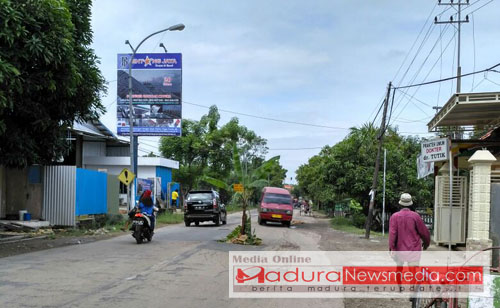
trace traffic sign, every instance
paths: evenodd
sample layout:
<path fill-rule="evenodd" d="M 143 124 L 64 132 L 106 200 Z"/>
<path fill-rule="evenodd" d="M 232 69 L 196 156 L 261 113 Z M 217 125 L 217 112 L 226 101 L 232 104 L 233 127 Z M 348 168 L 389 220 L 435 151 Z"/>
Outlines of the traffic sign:
<path fill-rule="evenodd" d="M 235 192 L 243 192 L 244 190 L 243 184 L 233 184 L 233 188 Z"/>
<path fill-rule="evenodd" d="M 135 178 L 136 177 L 134 173 L 127 168 L 124 168 L 118 176 L 118 179 L 125 185 L 130 185 Z"/>
<path fill-rule="evenodd" d="M 436 139 L 424 141 L 421 144 L 421 163 L 424 163 L 440 161 L 444 161 L 448 160 L 449 150 L 449 138 L 439 138 L 441 139 Z"/>

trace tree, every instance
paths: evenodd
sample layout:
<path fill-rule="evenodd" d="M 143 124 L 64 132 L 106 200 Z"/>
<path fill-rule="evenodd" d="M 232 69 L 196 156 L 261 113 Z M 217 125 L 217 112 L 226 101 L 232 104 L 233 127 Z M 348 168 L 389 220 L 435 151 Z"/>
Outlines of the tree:
<path fill-rule="evenodd" d="M 276 156 L 262 163 L 258 168 L 248 171 L 243 170 L 241 162 L 241 157 L 235 143 L 233 146 L 233 169 L 239 183 L 243 185 L 244 191 L 237 194 L 241 197 L 242 205 L 242 212 L 243 210 L 240 232 L 241 235 L 245 235 L 246 231 L 247 215 L 247 207 L 255 189 L 262 188 L 269 183 L 268 181 L 259 177 L 262 173 L 264 169 L 268 168 L 272 165 L 276 164 L 280 157 Z M 213 178 L 205 175 L 202 180 L 212 185 L 221 189 L 227 190 L 231 190 L 231 183 L 228 183 L 223 180 Z"/>
<path fill-rule="evenodd" d="M 327 146 L 317 155 L 309 159 L 308 163 L 299 167 L 297 171 L 297 179 L 302 190 L 316 201 L 333 206 L 334 202 L 350 197 L 361 203 L 366 205 L 369 199 L 368 194 L 370 190 L 373 173 L 377 147 L 377 128 L 368 124 L 358 128 L 352 128 L 348 136 L 333 146 Z M 387 150 L 386 199 L 388 211 L 394 210 L 401 192 L 407 192 L 413 195 L 415 203 L 421 206 L 428 207 L 432 205 L 432 180 L 426 179 L 417 179 L 416 158 L 420 151 L 420 142 L 418 138 L 400 136 L 394 128 L 389 127 L 387 131 L 384 146 Z M 377 194 L 376 199 L 377 204 L 382 204 L 382 194 Z M 378 191 L 382 190 L 382 172 L 380 174 Z"/>
<path fill-rule="evenodd" d="M 104 108 L 100 102 L 100 94 L 106 90 L 104 80 L 97 66 L 98 60 L 90 46 L 92 39 L 92 33 L 90 25 L 91 0 L 0 0 L 0 67 L 0 160 L 4 166 L 21 167 L 37 163 L 50 163 L 65 153 L 69 146 L 65 139 L 67 129 L 75 121 L 85 121 L 97 118 Z"/>
<path fill-rule="evenodd" d="M 182 126 L 183 135 L 179 138 L 172 138 L 162 137 L 160 143 L 160 151 L 162 155 L 179 161 L 180 165 L 179 169 L 174 171 L 173 177 L 175 181 L 181 183 L 182 191 L 184 195 L 190 190 L 207 184 L 200 181 L 203 175 L 207 175 L 211 177 L 226 180 L 231 176 L 233 164 L 233 144 L 237 145 L 246 166 L 252 166 L 262 161 L 267 149 L 266 140 L 258 136 L 254 132 L 239 124 L 238 119 L 234 118 L 219 128 L 220 113 L 215 105 L 210 107 L 208 114 L 202 116 L 199 121 L 183 119 Z M 226 202 L 229 198 L 228 194 L 222 193 L 221 198 Z"/>

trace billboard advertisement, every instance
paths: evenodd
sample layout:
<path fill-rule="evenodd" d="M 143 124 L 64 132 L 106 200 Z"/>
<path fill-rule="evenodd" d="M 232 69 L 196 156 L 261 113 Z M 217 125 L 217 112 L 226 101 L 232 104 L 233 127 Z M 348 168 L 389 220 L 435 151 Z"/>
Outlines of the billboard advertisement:
<path fill-rule="evenodd" d="M 134 110 L 133 127 L 134 135 L 141 136 L 181 136 L 182 110 L 182 53 L 145 53 L 143 54 L 136 54 L 132 62 L 132 101 Z M 131 54 L 118 54 L 117 70 L 117 135 L 129 136 L 130 132 L 129 103 L 129 67 Z"/>

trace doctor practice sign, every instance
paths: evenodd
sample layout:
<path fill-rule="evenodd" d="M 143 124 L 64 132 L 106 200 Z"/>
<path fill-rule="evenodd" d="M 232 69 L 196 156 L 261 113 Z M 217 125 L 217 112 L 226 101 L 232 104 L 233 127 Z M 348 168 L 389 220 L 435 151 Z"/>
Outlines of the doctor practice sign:
<path fill-rule="evenodd" d="M 448 160 L 449 150 L 449 139 L 445 138 L 441 138 L 439 139 L 435 139 L 421 142 L 421 155 L 422 163 L 442 161 Z"/>

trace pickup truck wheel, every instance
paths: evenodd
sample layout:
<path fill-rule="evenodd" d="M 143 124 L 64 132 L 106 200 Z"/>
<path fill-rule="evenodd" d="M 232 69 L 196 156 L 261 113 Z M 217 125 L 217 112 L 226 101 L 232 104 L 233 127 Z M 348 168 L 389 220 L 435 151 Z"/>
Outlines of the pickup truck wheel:
<path fill-rule="evenodd" d="M 199 221 L 196 221 L 195 224 L 195 226 L 199 226 Z"/>
<path fill-rule="evenodd" d="M 185 221 L 185 226 L 188 227 L 190 226 L 191 222 L 186 220 Z"/>

